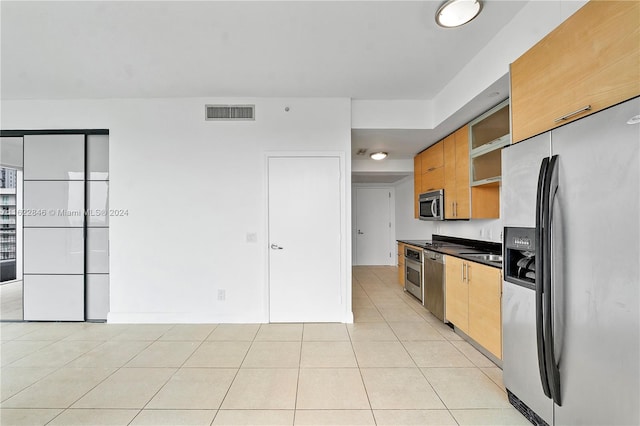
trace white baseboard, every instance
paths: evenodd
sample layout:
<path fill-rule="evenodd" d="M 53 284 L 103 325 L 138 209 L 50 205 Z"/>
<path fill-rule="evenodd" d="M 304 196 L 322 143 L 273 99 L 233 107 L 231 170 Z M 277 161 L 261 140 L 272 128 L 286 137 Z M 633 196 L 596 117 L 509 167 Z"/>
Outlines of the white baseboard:
<path fill-rule="evenodd" d="M 213 315 L 209 313 L 149 313 L 127 312 L 110 312 L 107 316 L 107 323 L 118 324 L 210 324 L 233 323 L 265 323 L 264 314 L 237 316 L 231 315 L 227 316 L 221 315 Z"/>

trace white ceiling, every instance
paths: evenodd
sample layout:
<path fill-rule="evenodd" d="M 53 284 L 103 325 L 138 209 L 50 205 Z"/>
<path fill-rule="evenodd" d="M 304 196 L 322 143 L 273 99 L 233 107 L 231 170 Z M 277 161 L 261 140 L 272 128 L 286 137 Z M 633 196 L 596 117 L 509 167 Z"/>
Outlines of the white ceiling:
<path fill-rule="evenodd" d="M 161 97 L 346 97 L 357 99 L 433 99 L 525 4 L 524 0 L 485 0 L 482 15 L 459 29 L 444 29 L 435 24 L 434 15 L 442 1 L 226 1 L 2 1 L 0 5 L 0 91 L 2 99 L 49 99 Z M 352 134 L 353 159 L 363 159 L 354 153 L 360 148 L 387 151 L 390 159 L 407 159 L 505 98 L 509 80 L 503 79 L 497 87 L 501 92 L 501 99 L 487 97 L 497 88 L 491 88 L 433 129 L 353 129 Z M 389 183 L 407 176 L 403 173 L 363 173 L 353 176 L 354 182 Z"/>
<path fill-rule="evenodd" d="M 368 159 L 371 153 L 379 151 L 383 151 L 389 153 L 389 159 L 406 159 L 413 158 L 416 153 L 425 148 L 434 130 L 418 129 L 353 129 L 351 133 L 352 159 Z M 359 149 L 365 149 L 368 151 L 362 156 L 356 155 Z"/>
<path fill-rule="evenodd" d="M 524 5 L 525 1 L 495 1 L 487 0 L 479 18 L 458 29 L 444 29 L 435 24 L 433 17 L 441 1 L 331 1 L 299 2 L 139 1 L 1 2 L 1 85 L 3 99 L 58 98 L 171 97 L 207 96 L 224 97 L 346 97 L 361 99 L 431 99 Z"/>

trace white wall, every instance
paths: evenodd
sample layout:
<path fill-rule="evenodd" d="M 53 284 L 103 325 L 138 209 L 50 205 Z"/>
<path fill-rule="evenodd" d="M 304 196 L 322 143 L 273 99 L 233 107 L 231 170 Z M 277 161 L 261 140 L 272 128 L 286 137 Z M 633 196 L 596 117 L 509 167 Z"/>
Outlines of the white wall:
<path fill-rule="evenodd" d="M 401 173 L 413 173 L 414 165 L 414 161 L 412 158 L 408 159 L 388 159 L 388 158 L 383 161 L 372 161 L 368 159 L 364 160 L 352 160 L 352 172 L 378 172 Z"/>
<path fill-rule="evenodd" d="M 437 234 L 486 241 L 501 242 L 502 219 L 488 220 L 448 221 L 431 222 L 414 219 L 414 202 L 413 175 L 397 183 L 395 187 L 396 203 L 396 239 L 411 239 L 416 240 L 431 239 L 433 234 Z"/>
<path fill-rule="evenodd" d="M 433 128 L 433 104 L 431 100 L 352 100 L 352 128 L 357 129 L 422 129 Z"/>
<path fill-rule="evenodd" d="M 397 183 L 395 187 L 396 201 L 396 239 L 411 239 L 415 240 L 430 239 L 435 231 L 435 222 L 423 221 L 414 218 L 414 185 L 413 176 L 410 176 Z"/>
<path fill-rule="evenodd" d="M 110 230 L 111 310 L 109 322 L 262 322 L 267 320 L 267 241 L 265 156 L 268 151 L 332 151 L 350 157 L 350 99 L 233 99 L 190 98 L 170 99 L 23 101 L 2 101 L 2 129 L 107 128 L 110 132 L 110 208 L 128 210 L 128 217 L 111 217 Z M 204 122 L 205 103 L 256 103 L 256 122 Z M 345 301 L 345 321 L 351 316 L 350 234 L 343 237 L 343 280 L 349 299 Z M 345 161 L 343 183 L 346 200 L 350 200 L 350 161 Z M 344 202 L 343 219 L 347 234 L 350 229 L 350 204 Z M 217 291 L 220 287 L 226 289 L 226 302 L 217 302 Z M 246 243 L 247 233 L 257 233 L 258 243 Z"/>

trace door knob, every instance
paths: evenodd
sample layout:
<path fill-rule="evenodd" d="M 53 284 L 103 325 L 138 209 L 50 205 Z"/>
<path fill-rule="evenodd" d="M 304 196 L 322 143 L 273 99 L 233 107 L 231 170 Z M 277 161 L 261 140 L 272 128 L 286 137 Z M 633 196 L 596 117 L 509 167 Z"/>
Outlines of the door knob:
<path fill-rule="evenodd" d="M 281 247 L 275 244 L 271 244 L 270 248 L 274 250 L 281 250 L 284 248 L 282 247 Z"/>
<path fill-rule="evenodd" d="M 363 231 L 362 233 L 361 230 L 358 229 L 357 232 L 358 235 L 364 235 Z"/>

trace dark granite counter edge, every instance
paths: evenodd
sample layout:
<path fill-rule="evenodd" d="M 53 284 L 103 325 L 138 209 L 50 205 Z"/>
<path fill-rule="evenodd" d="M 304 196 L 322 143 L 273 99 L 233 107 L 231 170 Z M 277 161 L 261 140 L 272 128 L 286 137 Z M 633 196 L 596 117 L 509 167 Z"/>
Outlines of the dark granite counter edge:
<path fill-rule="evenodd" d="M 481 260 L 460 254 L 469 251 L 498 254 L 502 254 L 502 244 L 493 242 L 475 240 L 444 236 L 434 235 L 432 241 L 441 241 L 459 245 L 459 247 L 441 247 L 437 248 L 429 247 L 428 250 L 460 258 L 469 261 L 497 268 L 502 270 L 502 264 Z M 425 249 L 425 245 L 417 245 L 415 240 L 405 240 L 399 239 L 398 242 L 416 246 Z"/>

